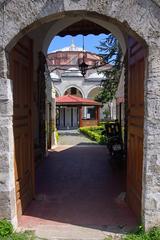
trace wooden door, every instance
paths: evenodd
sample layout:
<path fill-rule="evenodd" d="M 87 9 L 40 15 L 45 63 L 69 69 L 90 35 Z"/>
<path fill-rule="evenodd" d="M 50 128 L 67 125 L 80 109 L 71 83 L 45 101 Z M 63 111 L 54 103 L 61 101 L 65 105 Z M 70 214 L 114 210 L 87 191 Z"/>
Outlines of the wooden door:
<path fill-rule="evenodd" d="M 52 121 L 51 114 L 52 108 L 51 107 L 51 103 L 49 103 L 48 106 L 48 113 L 49 111 L 48 116 L 48 121 L 49 119 L 48 126 L 49 124 L 48 129 L 48 149 L 51 149 L 51 145 L 52 133 Z"/>
<path fill-rule="evenodd" d="M 17 210 L 18 216 L 22 214 L 24 210 L 33 198 L 34 184 L 34 179 L 33 152 L 33 148 L 32 125 L 32 65 L 33 64 L 32 57 L 32 42 L 30 38 L 25 37 L 15 46 L 11 52 L 10 57 L 10 64 L 11 68 L 10 70 L 11 78 L 13 81 L 13 88 L 14 110 L 13 118 L 14 136 L 15 174 L 16 186 L 16 194 Z"/>
<path fill-rule="evenodd" d="M 131 208 L 134 212 L 139 220 L 141 216 L 141 208 L 142 186 L 142 177 L 143 155 L 143 136 L 144 114 L 144 85 L 145 63 L 146 51 L 144 47 L 133 39 L 129 37 L 128 62 L 128 150 L 127 173 L 127 199 L 129 204 Z"/>
<path fill-rule="evenodd" d="M 79 121 L 77 112 L 78 110 L 78 108 L 76 107 L 71 108 L 73 109 L 73 123 L 72 127 L 74 128 L 78 128 L 78 121 Z"/>
<path fill-rule="evenodd" d="M 65 110 L 65 128 L 69 129 L 70 128 L 72 127 L 71 114 L 71 109 L 73 108 L 69 107 L 66 107 Z"/>

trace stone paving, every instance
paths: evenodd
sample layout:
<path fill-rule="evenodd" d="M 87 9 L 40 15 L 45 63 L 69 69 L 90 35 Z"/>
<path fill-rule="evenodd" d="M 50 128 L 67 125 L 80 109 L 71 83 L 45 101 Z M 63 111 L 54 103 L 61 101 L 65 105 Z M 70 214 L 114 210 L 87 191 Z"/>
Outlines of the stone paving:
<path fill-rule="evenodd" d="M 26 35 L 33 30 L 32 35 L 34 42 L 34 60 L 33 68 L 35 73 L 38 53 L 47 46 L 47 40 L 63 28 L 62 27 L 77 22 L 85 18 L 96 23 L 102 27 L 106 26 L 110 26 L 109 31 L 113 32 L 120 42 L 124 52 L 127 46 L 125 44 L 125 36 L 128 32 L 131 36 L 140 41 L 147 50 L 146 59 L 145 82 L 144 106 L 145 104 L 144 119 L 143 177 L 142 202 L 142 217 L 146 228 L 150 228 L 160 223 L 160 193 L 159 174 L 160 138 L 160 113 L 159 109 L 160 103 L 160 96 L 159 92 L 160 80 L 159 71 L 160 73 L 160 40 L 159 36 L 160 22 L 160 16 L 159 12 L 160 4 L 160 0 L 139 0 L 125 1 L 121 0 L 117 1 L 113 0 L 106 1 L 102 0 L 97 1 L 85 0 L 65 0 L 51 1 L 43 0 L 39 1 L 27 0 L 19 1 L 0 1 L 3 11 L 0 12 L 1 25 L 4 25 L 1 33 L 0 50 L 0 76 L 1 78 L 0 85 L 0 165 L 1 163 L 0 174 L 3 176 L 0 182 L 0 214 L 1 218 L 8 218 L 16 223 L 16 211 L 15 190 L 14 164 L 13 117 L 13 107 L 14 103 L 13 90 L 13 80 L 8 77 L 10 70 L 9 57 L 8 53 L 16 43 L 21 35 Z M 106 23 L 111 18 L 113 22 Z"/>
<path fill-rule="evenodd" d="M 50 240 L 55 239 L 95 240 L 101 240 L 109 235 L 113 235 L 115 239 L 119 239 L 119 235 L 136 227 L 136 219 L 124 201 L 119 198 L 125 191 L 125 176 L 124 171 L 120 171 L 111 167 L 109 163 L 109 157 L 106 146 L 102 146 L 91 142 L 86 143 L 87 139 L 83 136 L 79 135 L 73 135 L 72 141 L 70 135 L 61 134 L 61 138 L 60 143 L 64 145 L 59 145 L 52 151 L 50 151 L 48 156 L 41 166 L 38 168 L 36 176 L 36 198 L 27 209 L 23 216 L 19 220 L 20 228 L 34 229 L 37 236 Z M 75 145 L 68 145 L 74 142 Z"/>
<path fill-rule="evenodd" d="M 59 135 L 60 137 L 58 143 L 60 145 L 88 145 L 92 144 L 97 145 L 97 143 L 96 142 L 91 140 L 85 136 L 81 133 L 80 134 L 79 130 L 59 130 L 58 133 L 59 131 Z"/>

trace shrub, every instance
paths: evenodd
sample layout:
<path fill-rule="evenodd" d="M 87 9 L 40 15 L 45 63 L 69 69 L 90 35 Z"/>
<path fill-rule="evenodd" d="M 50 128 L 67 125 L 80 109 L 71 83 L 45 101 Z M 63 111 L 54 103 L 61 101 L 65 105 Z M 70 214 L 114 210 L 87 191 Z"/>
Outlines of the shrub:
<path fill-rule="evenodd" d="M 151 229 L 148 233 L 148 235 L 151 240 L 155 240 L 160 239 L 160 227 L 158 228 L 159 227 L 155 227 Z"/>
<path fill-rule="evenodd" d="M 160 228 L 156 227 L 152 228 L 150 231 L 146 232 L 144 230 L 142 226 L 140 226 L 137 232 L 133 233 L 131 233 L 122 238 L 124 240 L 160 240 Z"/>
<path fill-rule="evenodd" d="M 34 240 L 36 239 L 34 233 L 32 231 L 18 232 L 14 232 L 12 224 L 7 220 L 5 219 L 1 220 L 0 221 L 0 240 Z"/>
<path fill-rule="evenodd" d="M 81 126 L 80 131 L 87 136 L 92 140 L 95 140 L 97 143 L 101 144 L 105 144 L 106 140 L 106 138 L 103 134 L 104 127 L 102 126 L 98 126 L 96 127 L 82 127 Z"/>
<path fill-rule="evenodd" d="M 26 232 L 22 232 L 16 233 L 16 232 L 12 234 L 10 239 L 15 240 L 36 240 L 37 239 L 32 231 L 24 231 Z"/>
<path fill-rule="evenodd" d="M 56 131 L 56 140 L 58 143 L 59 139 L 59 134 L 57 130 Z"/>
<path fill-rule="evenodd" d="M 2 220 L 0 220 L 0 237 L 8 236 L 12 234 L 13 232 L 13 226 L 12 225 L 8 220 L 4 219 Z"/>
<path fill-rule="evenodd" d="M 100 126 L 104 127 L 106 123 L 104 120 L 103 122 L 99 122 L 98 126 Z"/>

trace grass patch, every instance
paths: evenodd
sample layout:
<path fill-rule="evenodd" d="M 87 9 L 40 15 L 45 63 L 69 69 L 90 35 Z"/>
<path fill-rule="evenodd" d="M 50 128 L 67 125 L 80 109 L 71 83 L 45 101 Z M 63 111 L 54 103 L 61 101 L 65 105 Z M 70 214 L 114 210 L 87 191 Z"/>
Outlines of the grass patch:
<path fill-rule="evenodd" d="M 150 230 L 147 232 L 145 232 L 143 227 L 141 225 L 138 230 L 139 231 L 137 231 L 134 233 L 130 233 L 123 237 L 122 240 L 160 240 L 160 227 L 155 227 Z"/>
<path fill-rule="evenodd" d="M 18 232 L 14 231 L 12 224 L 7 220 L 5 219 L 1 220 L 0 221 L 0 240 L 35 240 L 37 239 L 34 234 L 33 231 Z"/>
<path fill-rule="evenodd" d="M 15 232 L 7 236 L 0 237 L 0 240 L 34 240 L 38 239 L 38 237 L 37 239 L 32 231 L 26 231 L 24 232 Z"/>
<path fill-rule="evenodd" d="M 59 140 L 59 134 L 57 130 L 56 131 L 56 140 L 57 144 Z"/>
<path fill-rule="evenodd" d="M 137 231 L 133 233 L 129 233 L 124 236 L 121 237 L 121 240 L 160 240 L 160 227 L 154 227 L 148 231 L 146 232 L 145 232 L 143 227 L 141 226 L 140 226 Z M 116 238 L 108 237 L 107 237 L 103 240 L 112 240 Z"/>
<path fill-rule="evenodd" d="M 105 144 L 106 142 L 106 138 L 104 134 L 103 135 L 104 127 L 105 126 L 96 126 L 94 127 L 82 127 L 80 128 L 80 132 L 81 132 L 92 140 L 93 140 L 100 144 Z"/>
<path fill-rule="evenodd" d="M 41 238 L 37 238 L 34 234 L 33 231 L 18 232 L 14 231 L 12 224 L 7 220 L 6 219 L 0 220 L 0 240 L 36 240 Z M 130 233 L 122 237 L 122 240 L 160 240 L 160 227 L 155 227 L 151 229 L 147 232 L 145 232 L 143 227 L 141 225 L 136 232 L 132 233 Z M 107 240 L 112 240 L 112 237 L 108 237 L 104 239 Z"/>

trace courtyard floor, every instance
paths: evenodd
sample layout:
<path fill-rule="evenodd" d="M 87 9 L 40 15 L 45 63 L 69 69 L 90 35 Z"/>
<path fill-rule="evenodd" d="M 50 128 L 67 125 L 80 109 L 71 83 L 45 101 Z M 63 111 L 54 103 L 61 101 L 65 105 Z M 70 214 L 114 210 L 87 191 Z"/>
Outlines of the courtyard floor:
<path fill-rule="evenodd" d="M 106 146 L 101 146 L 89 140 L 75 131 L 66 134 L 61 132 L 59 144 L 54 150 L 50 151 L 46 160 L 38 167 L 36 175 L 36 199 L 34 199 L 19 221 L 20 227 L 24 228 L 35 229 L 37 236 L 47 239 L 103 239 L 110 234 L 120 234 L 128 231 L 132 229 L 136 226 L 136 219 L 131 211 L 123 200 L 123 196 L 125 191 L 125 176 L 124 172 L 112 167 L 109 163 L 109 156 Z"/>
<path fill-rule="evenodd" d="M 58 144 L 61 145 L 87 145 L 87 146 L 91 144 L 91 145 L 96 144 L 97 146 L 97 143 L 96 142 L 91 140 L 85 136 L 77 130 L 59 130 L 58 133 L 59 131 L 59 136 L 60 136 Z"/>

